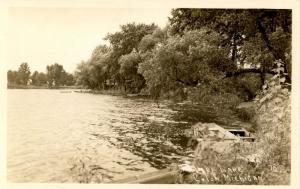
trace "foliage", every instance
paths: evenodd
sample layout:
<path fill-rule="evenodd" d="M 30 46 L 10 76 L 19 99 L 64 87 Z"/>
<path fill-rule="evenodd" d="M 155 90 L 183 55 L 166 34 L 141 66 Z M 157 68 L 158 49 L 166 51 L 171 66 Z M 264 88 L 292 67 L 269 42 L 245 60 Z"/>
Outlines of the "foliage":
<path fill-rule="evenodd" d="M 230 58 L 237 63 L 244 65 L 246 63 L 254 65 L 259 64 L 263 73 L 270 71 L 271 67 L 268 66 L 276 59 L 280 59 L 284 61 L 285 72 L 289 74 L 287 78 L 290 83 L 290 72 L 286 71 L 289 70 L 290 62 L 286 57 L 290 53 L 291 27 L 291 10 L 283 10 L 245 9 L 233 9 L 235 10 L 226 9 L 173 9 L 171 13 L 172 16 L 169 18 L 171 25 L 171 30 L 174 35 L 178 34 L 181 35 L 187 30 L 193 30 L 207 27 L 217 32 L 224 37 L 221 43 L 225 46 L 227 46 L 231 49 Z"/>
<path fill-rule="evenodd" d="M 88 82 L 90 87 L 95 89 L 105 89 L 106 87 L 106 81 L 108 78 L 110 66 L 109 64 L 110 56 L 110 48 L 105 45 L 100 45 L 95 48 L 95 49 L 92 54 L 91 58 L 87 64 L 88 68 L 88 72 L 90 76 Z"/>
<path fill-rule="evenodd" d="M 256 98 L 255 112 L 251 112 L 243 117 L 256 122 L 256 143 L 229 143 L 230 150 L 220 153 L 211 147 L 220 143 L 220 139 L 213 141 L 206 139 L 207 145 L 198 144 L 193 163 L 188 164 L 194 170 L 191 178 L 183 178 L 178 182 L 199 183 L 247 184 L 289 184 L 290 166 L 290 113 L 291 61 L 291 10 L 261 9 L 172 9 L 168 25 L 162 29 L 153 24 L 143 24 L 129 23 L 121 26 L 119 31 L 107 34 L 105 38 L 110 45 L 98 45 L 94 50 L 89 59 L 78 64 L 74 76 L 65 72 L 62 65 L 56 63 L 47 67 L 47 74 L 35 72 L 30 76 L 30 70 L 27 63 L 21 64 L 18 71 L 9 70 L 7 74 L 8 82 L 26 85 L 31 78 L 33 85 L 43 85 L 46 81 L 50 88 L 62 85 L 72 85 L 76 79 L 76 84 L 92 89 L 109 91 L 112 89 L 123 90 L 127 93 L 139 93 L 148 95 L 154 99 L 167 98 L 186 100 L 222 110 L 231 110 L 244 101 L 250 101 Z M 242 169 L 229 173 L 230 178 L 234 177 L 250 175 L 258 178 L 253 180 L 236 181 L 223 176 L 221 171 L 203 173 L 201 166 L 211 167 L 215 170 L 227 170 L 231 167 L 238 167 Z M 91 176 L 96 174 L 87 170 L 83 163 L 77 166 L 81 182 L 91 182 Z M 206 174 L 223 179 L 210 181 L 203 179 Z"/>
<path fill-rule="evenodd" d="M 208 83 L 222 77 L 222 72 L 231 68 L 230 61 L 226 56 L 226 49 L 219 47 L 219 37 L 215 32 L 204 29 L 203 30 L 191 31 L 187 32 L 181 37 L 174 36 L 167 39 L 167 41 L 158 48 L 152 52 L 152 56 L 149 56 L 139 66 L 139 72 L 144 76 L 148 88 L 151 89 L 157 88 L 157 91 L 167 90 L 172 91 L 187 86 L 195 86 L 200 83 Z"/>
<path fill-rule="evenodd" d="M 28 63 L 22 63 L 19 67 L 18 69 L 16 81 L 17 81 L 17 84 L 20 84 L 27 85 L 27 83 L 29 80 L 30 73 L 30 69 Z"/>
<path fill-rule="evenodd" d="M 234 109 L 237 105 L 243 101 L 243 99 L 237 94 L 233 94 L 235 93 L 233 92 L 237 90 L 236 88 L 230 88 L 230 86 L 226 86 L 222 88 L 219 88 L 218 83 L 215 83 L 211 85 L 208 84 L 202 85 L 195 87 L 188 88 L 188 97 L 187 99 L 194 103 L 198 103 L 204 105 L 214 106 L 215 108 L 219 108 Z M 233 91 L 228 92 L 225 90 L 229 90 L 232 89 Z"/>
<path fill-rule="evenodd" d="M 69 73 L 65 72 L 65 71 L 62 66 L 63 65 L 56 64 L 48 66 L 47 67 L 47 72 L 46 74 L 42 72 L 34 71 L 31 75 L 29 65 L 26 63 L 22 63 L 19 68 L 18 71 L 8 70 L 7 74 L 8 86 L 14 88 L 27 88 L 24 86 L 33 85 L 30 87 L 26 87 L 29 88 L 37 88 L 32 86 L 44 86 L 48 85 L 49 88 L 56 87 L 60 85 L 65 85 L 70 86 L 75 84 L 75 80 L 73 75 Z"/>
<path fill-rule="evenodd" d="M 107 84 L 106 82 L 109 78 L 110 68 L 109 61 L 110 55 L 108 49 L 104 51 L 98 51 L 97 53 L 97 48 L 96 48 L 93 53 L 92 58 L 88 61 L 87 62 L 83 61 L 79 64 L 77 66 L 77 70 L 75 71 L 75 75 L 76 81 L 78 85 L 82 85 L 92 89 L 105 89 Z"/>
<path fill-rule="evenodd" d="M 124 84 L 125 88 L 125 92 L 127 90 L 130 92 L 138 93 L 143 87 L 145 83 L 145 81 L 142 75 L 141 75 L 137 72 L 139 63 L 141 62 L 141 56 L 136 52 L 134 51 L 129 54 L 128 54 L 121 56 L 119 60 L 120 68 L 119 72 L 122 77 L 124 77 L 125 82 Z"/>
<path fill-rule="evenodd" d="M 7 79 L 8 83 L 15 84 L 17 83 L 17 78 L 18 72 L 16 71 L 8 70 L 7 75 Z"/>
<path fill-rule="evenodd" d="M 263 171 L 266 177 L 265 184 L 288 184 L 290 181 L 291 157 L 291 126 L 290 128 L 291 120 L 291 94 L 287 87 L 289 85 L 286 81 L 286 77 L 287 73 L 284 73 L 283 62 L 279 60 L 275 62 L 277 67 L 274 71 L 277 73 L 264 85 L 264 89 L 257 99 L 257 113 L 256 122 L 259 127 L 258 137 L 260 140 L 260 144 L 259 148 L 265 152 L 265 157 L 262 159 L 261 168 L 267 169 Z M 273 171 L 266 171 L 271 169 Z"/>
<path fill-rule="evenodd" d="M 76 84 L 77 85 L 90 86 L 89 81 L 89 72 L 88 63 L 84 61 L 81 61 L 81 63 L 77 64 L 77 67 L 75 72 Z"/>
<path fill-rule="evenodd" d="M 195 158 L 185 166 L 190 166 L 191 174 L 181 173 L 178 177 L 178 183 L 185 183 L 220 184 L 290 184 L 291 154 L 290 138 L 291 108 L 290 95 L 285 78 L 287 74 L 283 72 L 283 64 L 280 60 L 275 62 L 277 68 L 275 69 L 276 75 L 266 82 L 262 91 L 257 97 L 256 102 L 256 108 L 255 119 L 257 126 L 257 130 L 255 134 L 255 142 L 251 143 L 247 142 L 235 142 L 227 143 L 221 139 L 214 139 L 207 137 L 202 140 L 198 145 L 195 154 Z M 251 179 L 246 179 L 250 176 Z"/>
<path fill-rule="evenodd" d="M 168 33 L 168 27 L 166 27 L 162 29 L 161 28 L 157 28 L 157 29 L 153 31 L 154 32 L 143 37 L 139 44 L 138 50 L 143 53 L 149 51 L 153 50 L 157 45 L 166 41 L 169 36 Z"/>
<path fill-rule="evenodd" d="M 139 46 L 139 44 L 143 37 L 147 35 L 152 33 L 157 27 L 156 25 L 152 24 L 149 25 L 145 24 L 127 23 L 129 24 L 121 25 L 120 27 L 121 31 L 116 32 L 112 34 L 108 33 L 105 39 L 110 42 L 111 46 L 111 49 L 109 57 L 109 78 L 120 87 L 122 87 L 126 88 L 125 86 L 127 85 L 125 80 L 124 75 L 120 74 L 119 69 L 120 71 L 120 65 L 119 60 L 122 55 L 130 54 L 133 50 L 137 50 Z"/>
<path fill-rule="evenodd" d="M 105 39 L 109 41 L 113 48 L 114 52 L 118 57 L 122 55 L 130 53 L 133 49 L 138 49 L 138 46 L 140 42 L 144 36 L 152 33 L 157 27 L 156 25 L 152 24 L 150 25 L 142 24 L 128 23 L 130 24 L 122 25 L 120 27 L 121 29 L 122 30 L 113 34 L 107 34 L 106 38 Z"/>
<path fill-rule="evenodd" d="M 47 82 L 47 78 L 46 74 L 45 74 L 41 72 L 36 71 L 31 75 L 32 85 L 34 85 L 38 86 L 45 85 Z"/>
<path fill-rule="evenodd" d="M 284 71 L 288 74 L 286 78 L 290 84 L 291 54 L 291 11 L 287 10 L 217 9 L 173 9 L 171 13 L 168 25 L 162 29 L 153 24 L 149 25 L 132 23 L 121 25 L 119 31 L 107 34 L 105 39 L 109 42 L 108 46 L 99 45 L 94 51 L 90 59 L 79 65 L 76 74 L 77 83 L 92 89 L 106 89 L 113 88 L 122 89 L 127 93 L 140 93 L 148 95 L 156 99 L 160 97 L 184 100 L 188 98 L 195 102 L 207 102 L 221 106 L 234 107 L 238 102 L 253 99 L 267 78 L 269 73 L 274 75 L 274 59 L 282 59 Z"/>
<path fill-rule="evenodd" d="M 139 45 L 142 39 L 146 36 L 153 33 L 157 28 L 157 26 L 153 24 L 150 25 L 130 23 L 128 24 L 119 26 L 121 30 L 112 34 L 106 34 L 108 35 L 104 38 L 110 42 L 110 46 L 102 45 L 97 46 L 93 52 L 91 57 L 88 61 L 82 62 L 78 65 L 75 73 L 77 84 L 83 85 L 88 88 L 95 89 L 121 88 L 124 87 L 125 92 L 132 92 L 136 93 L 140 91 L 144 85 L 145 82 L 143 77 L 137 72 L 137 66 L 140 61 L 140 56 L 137 51 L 140 46 Z M 159 31 L 156 31 L 156 36 L 160 36 Z"/>
<path fill-rule="evenodd" d="M 60 65 L 57 63 L 56 63 L 52 65 L 49 65 L 45 68 L 47 68 L 47 83 L 49 87 L 49 88 L 61 86 L 60 85 L 65 85 L 66 73 L 62 65 Z"/>

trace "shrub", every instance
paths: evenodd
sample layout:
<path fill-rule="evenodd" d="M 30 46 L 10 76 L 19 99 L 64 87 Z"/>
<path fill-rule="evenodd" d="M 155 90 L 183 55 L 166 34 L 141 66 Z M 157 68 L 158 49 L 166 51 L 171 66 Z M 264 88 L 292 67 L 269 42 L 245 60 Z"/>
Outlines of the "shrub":
<path fill-rule="evenodd" d="M 265 184 L 269 185 L 290 184 L 290 171 L 291 161 L 290 156 L 291 152 L 290 143 L 290 137 L 291 109 L 290 92 L 287 88 L 288 84 L 285 83 L 285 74 L 281 74 L 283 70 L 281 61 L 276 61 L 277 68 L 275 69 L 276 75 L 266 82 L 261 92 L 257 97 L 255 103 L 255 120 L 257 127 L 257 131 L 255 134 L 256 142 L 236 142 L 224 143 L 223 139 L 213 140 L 206 138 L 198 144 L 195 153 L 195 157 L 181 167 L 181 171 L 178 176 L 178 183 L 222 184 Z"/>

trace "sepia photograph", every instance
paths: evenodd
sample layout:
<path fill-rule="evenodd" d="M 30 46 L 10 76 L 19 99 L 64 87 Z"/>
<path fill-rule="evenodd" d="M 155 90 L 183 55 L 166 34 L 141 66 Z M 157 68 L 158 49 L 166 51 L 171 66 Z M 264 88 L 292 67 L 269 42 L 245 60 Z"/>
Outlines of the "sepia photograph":
<path fill-rule="evenodd" d="M 299 97 L 295 81 L 295 56 L 299 57 L 298 44 L 294 45 L 295 34 L 299 37 L 298 17 L 298 10 L 292 6 L 278 7 L 213 7 L 186 5 L 168 3 L 168 6 L 93 6 L 73 5 L 65 6 L 28 5 L 8 6 L 6 10 L 5 50 L 5 66 L 2 70 L 5 105 L 4 123 L 5 149 L 3 179 L 5 183 L 18 184 L 34 183 L 51 184 L 183 184 L 204 186 L 243 185 L 283 186 L 297 188 L 299 174 L 293 170 L 299 168 L 299 129 L 294 128 L 293 108 Z"/>

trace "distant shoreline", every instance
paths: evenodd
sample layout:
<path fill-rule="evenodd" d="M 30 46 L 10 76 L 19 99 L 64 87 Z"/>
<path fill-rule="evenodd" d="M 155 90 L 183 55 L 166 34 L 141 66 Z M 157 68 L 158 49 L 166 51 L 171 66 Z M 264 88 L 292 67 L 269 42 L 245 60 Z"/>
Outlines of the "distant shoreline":
<path fill-rule="evenodd" d="M 82 87 L 78 86 L 62 86 L 54 88 L 50 88 L 46 85 L 39 86 L 33 85 L 25 85 L 11 84 L 7 84 L 7 89 L 82 89 Z"/>

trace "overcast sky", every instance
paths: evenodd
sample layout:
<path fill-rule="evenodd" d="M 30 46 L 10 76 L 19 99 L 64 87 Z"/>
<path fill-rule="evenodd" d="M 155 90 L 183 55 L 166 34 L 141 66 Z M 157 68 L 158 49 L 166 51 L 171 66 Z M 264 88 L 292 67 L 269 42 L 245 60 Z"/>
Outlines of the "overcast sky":
<path fill-rule="evenodd" d="M 104 43 L 103 39 L 108 32 L 112 33 L 119 30 L 119 25 L 132 22 L 149 24 L 153 22 L 161 27 L 166 25 L 171 9 L 129 9 L 89 8 L 29 8 L 14 7 L 9 9 L 8 46 L 8 64 L 6 68 L 16 70 L 22 62 L 28 62 L 32 72 L 36 70 L 45 72 L 47 65 L 52 64 L 56 62 L 63 65 L 66 71 L 71 72 L 75 70 L 77 64 L 82 60 L 87 60 L 90 56 L 94 48 L 99 44 Z"/>

